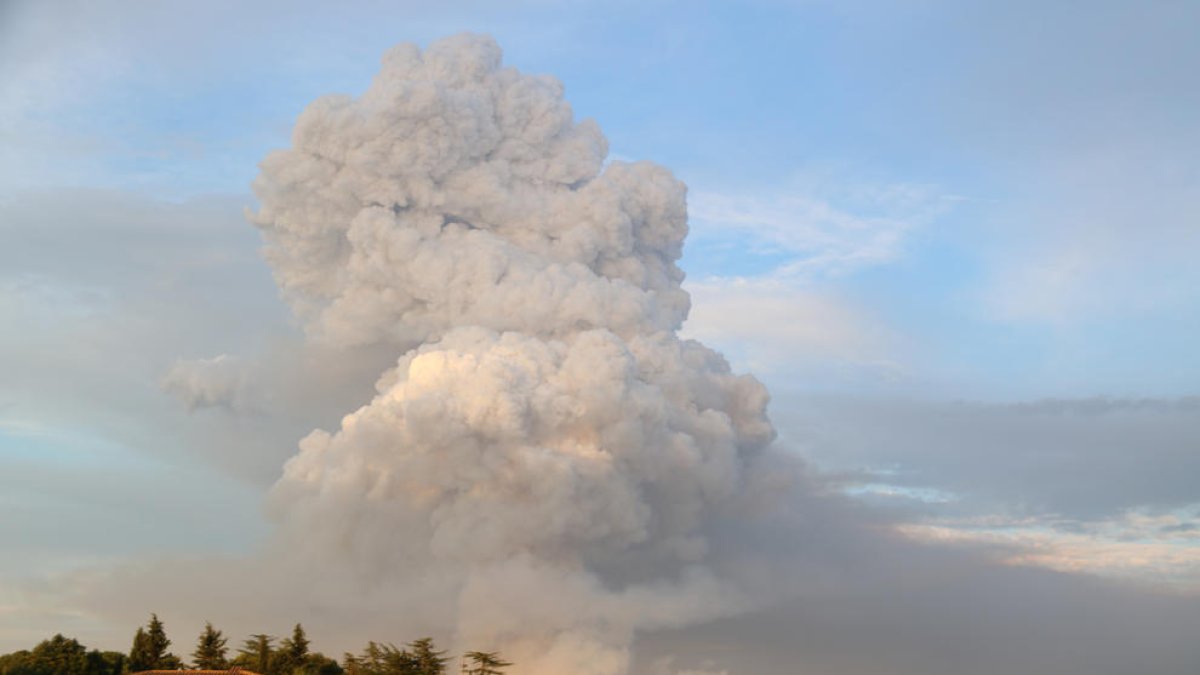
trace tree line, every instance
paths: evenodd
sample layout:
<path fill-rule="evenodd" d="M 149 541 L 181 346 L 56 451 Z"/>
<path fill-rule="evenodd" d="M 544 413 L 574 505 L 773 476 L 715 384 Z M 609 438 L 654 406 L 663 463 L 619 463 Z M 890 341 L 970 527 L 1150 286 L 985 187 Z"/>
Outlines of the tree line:
<path fill-rule="evenodd" d="M 129 654 L 88 649 L 76 640 L 58 634 L 31 649 L 0 655 L 0 675 L 126 675 L 148 670 L 175 670 L 189 668 L 200 670 L 224 670 L 236 667 L 265 675 L 443 675 L 451 660 L 445 650 L 438 650 L 432 638 L 421 638 L 398 648 L 394 644 L 370 642 L 359 654 L 345 653 L 341 662 L 309 649 L 311 645 L 302 626 L 297 623 L 290 636 L 279 640 L 267 634 L 254 634 L 245 639 L 232 656 L 227 645 L 229 639 L 207 622 L 188 663 L 168 650 L 171 644 L 162 621 L 153 613 L 147 626 L 137 628 Z M 466 675 L 501 675 L 512 664 L 503 660 L 498 652 L 469 651 L 462 655 L 460 671 Z"/>

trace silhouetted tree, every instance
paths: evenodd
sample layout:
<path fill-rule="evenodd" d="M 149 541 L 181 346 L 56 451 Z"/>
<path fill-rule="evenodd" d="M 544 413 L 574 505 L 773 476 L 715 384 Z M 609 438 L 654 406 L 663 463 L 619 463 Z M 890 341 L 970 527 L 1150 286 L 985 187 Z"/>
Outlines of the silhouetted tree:
<path fill-rule="evenodd" d="M 309 654 L 309 649 L 310 643 L 301 624 L 297 623 L 294 627 L 293 632 L 291 637 L 284 640 L 281 645 L 281 650 L 292 659 L 297 662 L 303 661 Z"/>
<path fill-rule="evenodd" d="M 227 650 L 226 645 L 227 639 L 223 637 L 221 631 L 214 629 L 211 623 L 206 622 L 205 629 L 199 637 L 196 649 L 192 654 L 194 668 L 208 670 L 216 670 L 229 668 L 226 656 Z"/>
<path fill-rule="evenodd" d="M 301 625 L 297 623 L 290 637 L 282 641 L 276 650 L 272 645 L 273 637 L 263 634 L 252 635 L 245 640 L 232 662 L 226 660 L 226 638 L 207 621 L 192 655 L 196 669 L 219 670 L 235 666 L 267 675 L 274 675 L 268 671 L 289 668 L 283 675 L 445 675 L 447 661 L 444 650 L 438 650 L 430 637 L 410 642 L 404 650 L 392 644 L 371 642 L 358 656 L 347 652 L 342 665 L 321 653 L 310 651 L 311 644 Z M 181 660 L 166 650 L 171 645 L 162 622 L 153 613 L 148 625 L 137 628 L 129 655 L 110 651 L 88 650 L 76 640 L 57 635 L 31 649 L 0 655 L 0 675 L 126 675 L 147 670 L 172 670 L 184 667 Z M 512 665 L 502 660 L 496 652 L 469 652 L 464 655 L 462 672 L 471 675 L 503 675 L 503 668 Z"/>
<path fill-rule="evenodd" d="M 319 652 L 309 653 L 303 666 L 294 672 L 300 675 L 343 675 L 343 668 L 334 659 L 330 658 Z"/>
<path fill-rule="evenodd" d="M 113 651 L 103 651 L 93 650 L 88 653 L 88 671 L 94 675 L 122 675 L 125 673 L 126 655 L 122 653 Z"/>
<path fill-rule="evenodd" d="M 464 658 L 471 663 L 471 667 L 463 669 L 467 675 L 503 675 L 503 669 L 512 665 L 512 664 L 501 659 L 498 652 L 490 652 L 472 651 L 466 653 Z"/>
<path fill-rule="evenodd" d="M 255 634 L 246 639 L 238 650 L 238 654 L 233 661 L 233 665 L 241 667 L 263 675 L 267 675 L 270 671 L 273 652 L 272 642 L 274 637 L 264 634 Z"/>
<path fill-rule="evenodd" d="M 152 613 L 150 622 L 145 629 L 139 628 L 135 636 L 128 663 L 130 672 L 161 669 L 175 669 L 182 666 L 182 662 L 178 657 L 166 651 L 171 642 L 165 633 L 164 624 Z"/>
<path fill-rule="evenodd" d="M 445 651 L 436 651 L 432 638 L 425 637 L 412 642 L 408 645 L 412 652 L 412 656 L 416 666 L 415 675 L 440 675 L 445 672 L 445 665 L 450 660 L 444 657 Z"/>
<path fill-rule="evenodd" d="M 57 634 L 51 638 L 40 643 L 31 650 L 20 652 L 10 656 L 4 670 L 6 675 L 87 675 L 88 668 L 87 649 L 76 640 Z"/>
<path fill-rule="evenodd" d="M 128 660 L 128 664 L 130 672 L 136 672 L 151 669 L 151 665 L 152 657 L 148 640 L 145 630 L 140 626 L 135 634 Z"/>
<path fill-rule="evenodd" d="M 76 640 L 59 635 L 55 636 L 40 643 L 31 650 L 23 650 L 9 654 L 0 655 L 0 675 L 122 675 L 125 656 L 117 652 L 102 652 L 98 650 L 88 650 Z"/>
<path fill-rule="evenodd" d="M 419 672 L 417 659 L 406 650 L 402 650 L 390 644 L 382 644 L 371 641 L 359 656 L 347 654 L 344 668 L 346 672 L 356 675 L 414 675 Z"/>
<path fill-rule="evenodd" d="M 270 675 L 292 675 L 296 670 L 305 668 L 309 654 L 309 647 L 310 643 L 301 624 L 295 624 L 291 637 L 283 639 L 278 650 L 274 653 L 271 666 Z"/>

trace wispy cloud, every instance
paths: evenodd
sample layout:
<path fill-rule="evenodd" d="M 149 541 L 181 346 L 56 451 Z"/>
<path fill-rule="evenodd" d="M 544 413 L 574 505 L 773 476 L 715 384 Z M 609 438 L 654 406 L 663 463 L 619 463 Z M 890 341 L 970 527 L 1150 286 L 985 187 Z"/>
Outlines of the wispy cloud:
<path fill-rule="evenodd" d="M 958 198 L 945 194 L 935 186 L 911 184 L 874 185 L 839 181 L 836 177 L 800 178 L 774 192 L 734 193 L 696 190 L 688 198 L 694 241 L 689 245 L 726 247 L 731 253 L 757 255 L 773 260 L 774 265 L 758 274 L 781 280 L 805 282 L 838 276 L 893 261 L 903 253 L 906 237 L 944 212 Z"/>
<path fill-rule="evenodd" d="M 904 367 L 893 356 L 896 339 L 886 326 L 846 298 L 830 290 L 809 288 L 772 277 L 762 278 L 735 278 L 708 278 L 686 286 L 693 299 L 693 307 L 684 332 L 689 337 L 716 345 L 740 366 L 765 376 L 782 373 L 830 382 L 849 382 L 861 380 L 892 379 L 903 375 Z"/>
<path fill-rule="evenodd" d="M 709 274 L 686 285 L 694 300 L 686 334 L 717 345 L 741 365 L 759 373 L 786 373 L 840 384 L 896 379 L 906 371 L 896 354 L 899 338 L 884 322 L 850 296 L 837 290 L 838 279 L 901 259 L 912 233 L 932 222 L 958 199 L 933 186 L 912 184 L 870 185 L 834 174 L 798 176 L 776 191 L 738 193 L 696 190 L 688 197 L 692 231 L 688 256 L 698 259 Z"/>
<path fill-rule="evenodd" d="M 1195 511 L 1156 514 L 1133 509 L 1116 517 L 1096 522 L 1086 522 L 1050 517 L 1009 518 L 998 516 L 956 519 L 952 518 L 900 525 L 898 531 L 918 541 L 945 543 L 993 550 L 998 558 L 1007 564 L 1037 566 L 1065 572 L 1082 573 L 1169 585 L 1200 592 L 1200 529 Z"/>

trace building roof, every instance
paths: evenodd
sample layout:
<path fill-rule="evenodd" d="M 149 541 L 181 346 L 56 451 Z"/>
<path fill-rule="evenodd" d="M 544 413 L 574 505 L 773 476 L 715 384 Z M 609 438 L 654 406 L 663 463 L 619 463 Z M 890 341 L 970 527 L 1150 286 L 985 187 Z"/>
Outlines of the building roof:
<path fill-rule="evenodd" d="M 258 673 L 238 667 L 234 667 L 229 669 L 219 670 L 184 669 L 168 670 L 154 670 L 138 671 L 129 675 L 262 675 Z"/>

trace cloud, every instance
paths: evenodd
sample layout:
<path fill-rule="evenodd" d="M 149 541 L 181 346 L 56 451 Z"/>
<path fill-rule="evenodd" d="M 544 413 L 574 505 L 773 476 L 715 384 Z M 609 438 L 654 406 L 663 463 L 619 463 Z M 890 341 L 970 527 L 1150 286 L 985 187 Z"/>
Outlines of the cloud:
<path fill-rule="evenodd" d="M 887 328 L 850 300 L 831 291 L 803 288 L 772 279 L 708 279 L 686 285 L 693 298 L 693 307 L 683 335 L 715 345 L 739 366 L 771 377 L 823 383 L 831 386 L 883 381 L 904 377 L 904 367 L 894 359 L 900 350 L 900 340 Z"/>
<path fill-rule="evenodd" d="M 982 518 L 935 518 L 924 522 L 901 525 L 898 531 L 917 540 L 994 550 L 995 557 L 1007 564 L 1035 566 L 1071 573 L 1086 573 L 1195 592 L 1200 591 L 1200 545 L 1195 534 L 1196 513 L 1156 514 L 1128 510 L 1119 516 L 1097 521 L 1080 522 L 1050 517 L 1008 518 L 995 516 Z"/>
<path fill-rule="evenodd" d="M 900 520 L 897 531 L 921 541 L 953 544 L 987 552 L 996 561 L 1194 589 L 1200 579 L 1200 561 L 1194 536 L 1200 493 L 1186 477 L 1194 474 L 1198 406 L 1194 397 L 1149 399 L 1048 399 L 1014 403 L 942 402 L 783 394 L 775 403 L 790 412 L 781 418 L 781 437 L 804 448 L 807 455 L 850 495 L 889 511 Z"/>
<path fill-rule="evenodd" d="M 286 314 L 255 252 L 255 237 L 241 218 L 241 198 L 211 197 L 175 203 L 107 191 L 59 190 L 23 193 L 0 203 L 0 234 L 7 244 L 0 253 L 0 315 L 6 324 L 23 326 L 23 330 L 0 335 L 0 366 L 7 375 L 0 384 L 0 398 L 13 402 L 14 415 L 51 429 L 87 429 L 99 437 L 141 450 L 152 458 L 174 457 L 183 461 L 196 456 L 195 428 L 159 388 L 159 381 L 181 354 L 234 353 L 285 340 L 290 331 Z"/>
<path fill-rule="evenodd" d="M 708 275 L 685 285 L 695 300 L 684 334 L 716 345 L 742 368 L 839 387 L 885 383 L 904 377 L 902 339 L 867 306 L 837 288 L 837 279 L 893 263 L 903 257 L 912 235 L 950 210 L 958 199 L 930 185 L 861 183 L 837 175 L 812 172 L 794 177 L 784 188 L 760 193 L 724 193 L 694 189 L 689 196 L 690 231 L 687 260 L 708 270 Z"/>
<path fill-rule="evenodd" d="M 1027 568 L 999 568 L 973 563 L 969 559 L 896 547 L 874 551 L 874 562 L 864 555 L 846 559 L 842 583 L 814 588 L 771 610 L 727 619 L 690 629 L 652 634 L 642 641 L 636 672 L 653 673 L 653 663 L 664 655 L 686 654 L 689 663 L 709 662 L 736 675 L 844 674 L 869 675 L 1003 675 L 1052 672 L 1067 675 L 1121 675 L 1132 671 L 1175 675 L 1190 672 L 1200 654 L 1190 635 L 1190 626 L 1200 619 L 1200 608 L 1194 596 L 1173 596 L 1061 573 Z"/>
<path fill-rule="evenodd" d="M 1083 520 L 1111 517 L 1136 508 L 1169 510 L 1200 502 L 1200 492 L 1188 477 L 1200 469 L 1192 449 L 1197 444 L 1197 408 L 1193 398 L 1163 399 L 1053 399 L 1013 404 L 921 401 L 905 399 L 798 396 L 777 393 L 776 400 L 793 412 L 781 422 L 781 433 L 824 467 L 872 471 L 884 482 L 902 487 L 938 489 L 963 496 L 954 507 L 976 515 L 1006 511 L 1016 515 L 1050 514 Z"/>
<path fill-rule="evenodd" d="M 760 256 L 773 263 L 768 275 L 777 280 L 810 282 L 892 262 L 903 253 L 906 238 L 917 228 L 928 223 L 949 208 L 956 198 L 946 195 L 933 186 L 904 184 L 880 185 L 861 184 L 814 175 L 794 178 L 786 187 L 767 193 L 726 193 L 703 190 L 693 191 L 689 199 L 692 233 L 691 247 L 736 250 L 739 255 Z"/>

